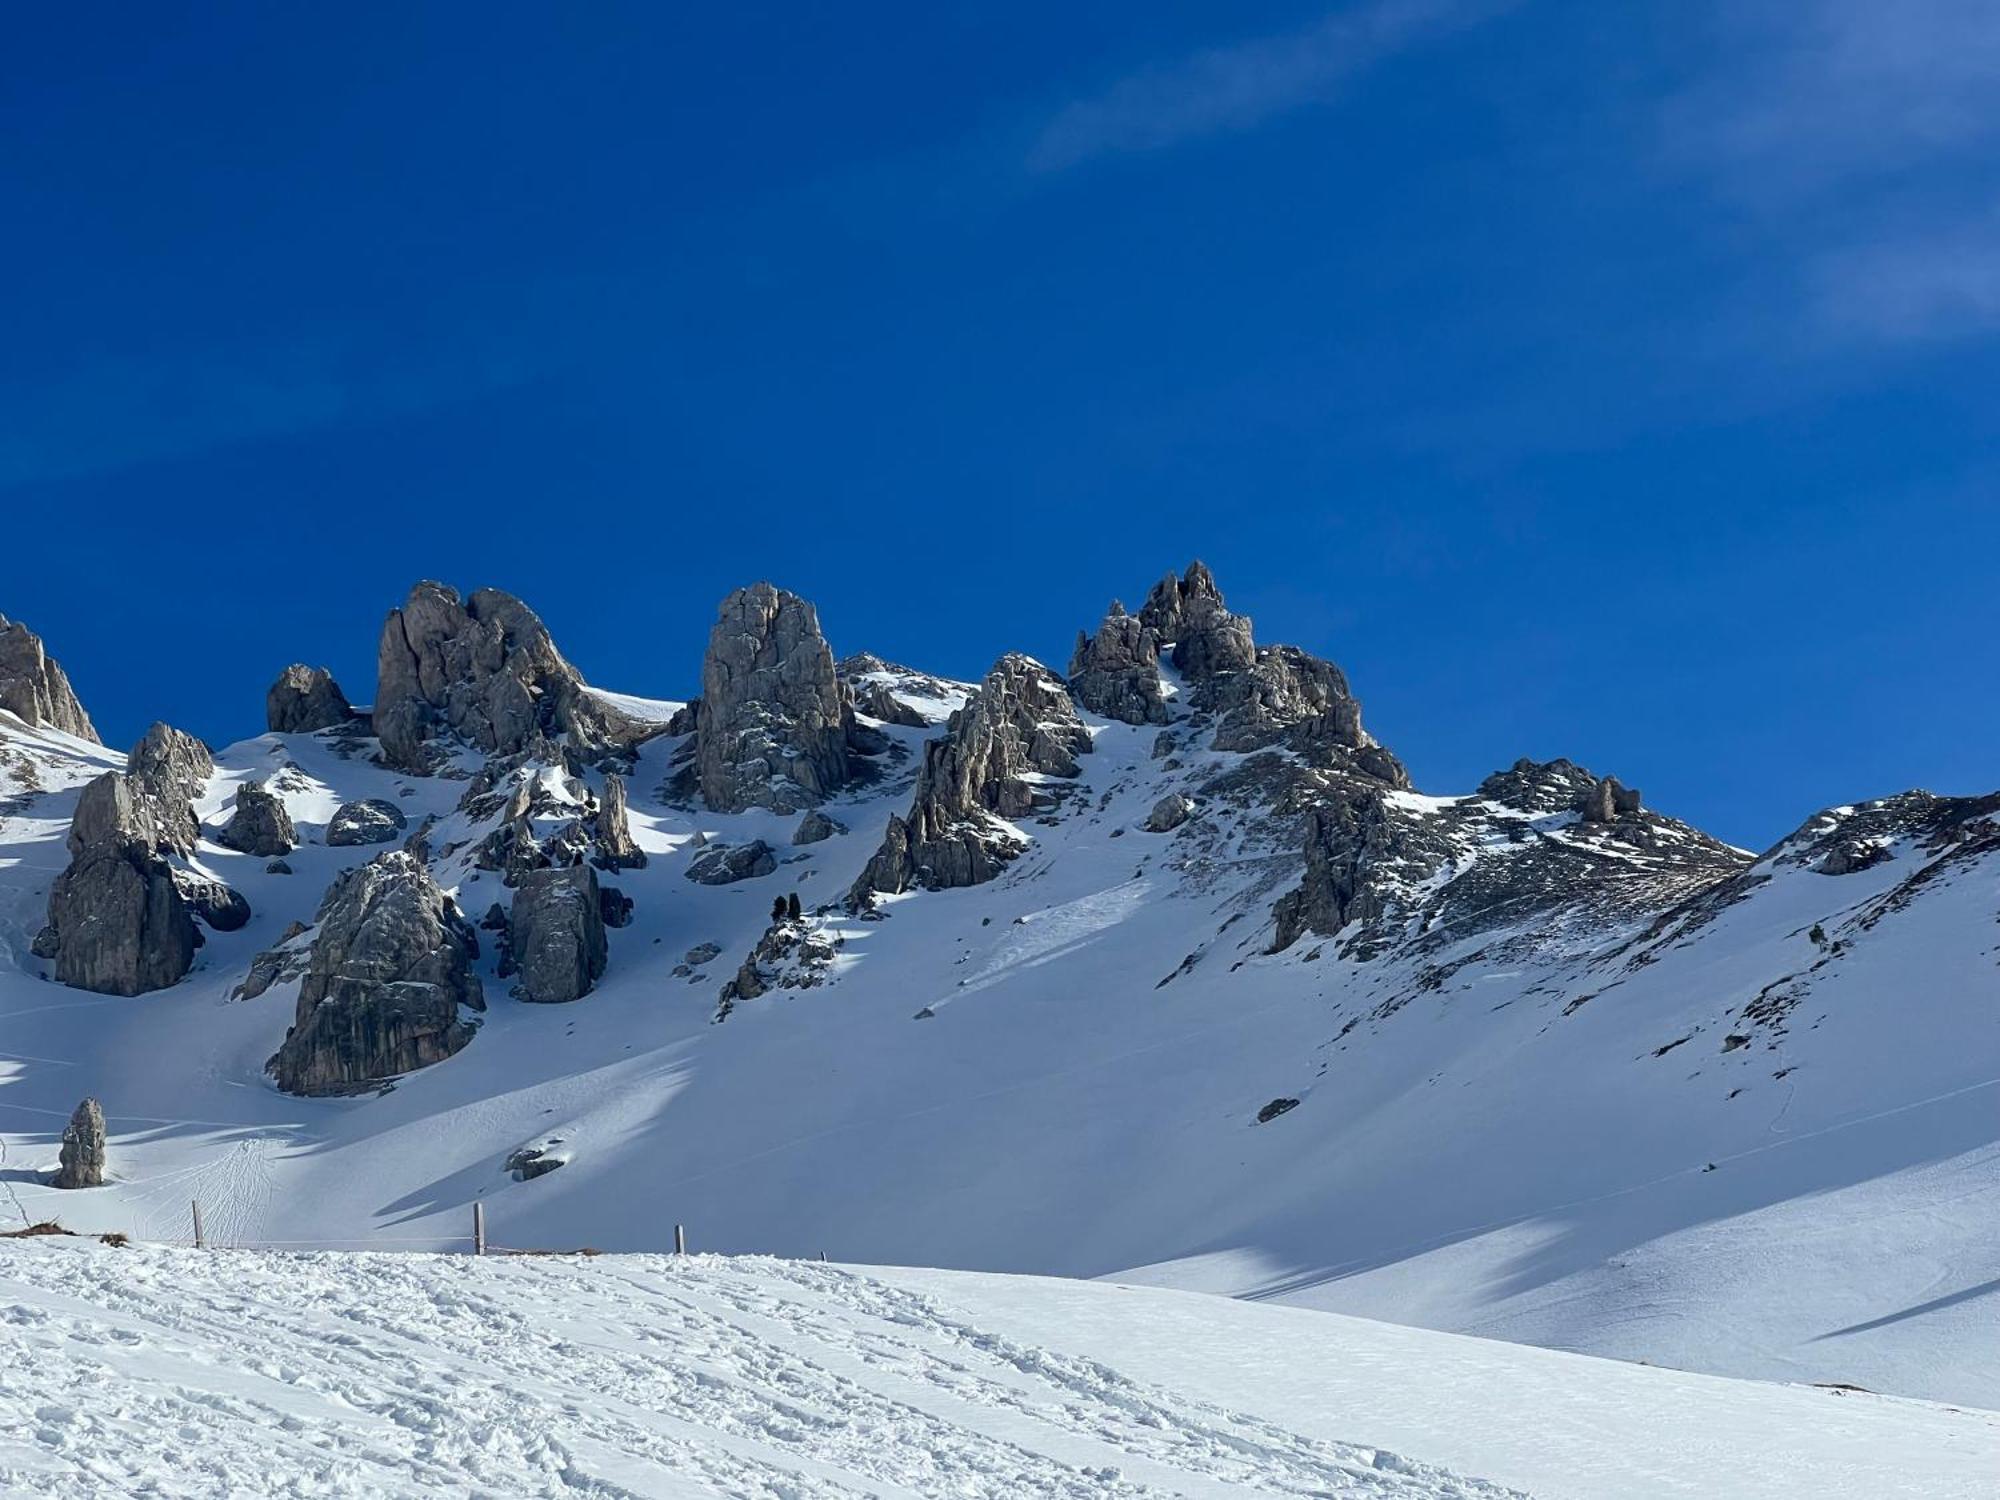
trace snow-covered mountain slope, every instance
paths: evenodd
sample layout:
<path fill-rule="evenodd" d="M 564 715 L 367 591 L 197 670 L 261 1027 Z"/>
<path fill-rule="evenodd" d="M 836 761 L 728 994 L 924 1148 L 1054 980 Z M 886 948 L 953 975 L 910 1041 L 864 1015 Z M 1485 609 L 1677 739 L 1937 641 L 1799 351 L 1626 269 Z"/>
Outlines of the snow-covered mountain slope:
<path fill-rule="evenodd" d="M 621 757 L 564 760 L 558 744 L 482 751 L 473 711 L 418 742 L 422 770 L 389 767 L 359 727 L 256 736 L 223 750 L 199 801 L 198 869 L 243 894 L 253 914 L 241 931 L 209 933 L 182 982 L 133 998 L 63 988 L 31 953 L 81 783 L 123 760 L 87 743 L 0 724 L 0 756 L 34 760 L 0 813 L 0 1178 L 29 1216 L 149 1238 L 185 1238 L 193 1199 L 217 1242 L 445 1246 L 463 1241 L 475 1199 L 505 1245 L 660 1250 L 683 1222 L 698 1249 L 1143 1280 L 1738 1375 L 1821 1381 L 2000 1407 L 2000 1266 L 2000 842 L 1993 803 L 1912 796 L 1827 812 L 1754 861 L 1563 762 L 1510 767 L 1462 798 L 1420 795 L 1360 729 L 1335 668 L 1256 649 L 1257 697 L 1230 705 L 1200 654 L 1175 650 L 1123 721 L 1080 711 L 1081 754 L 1064 723 L 937 754 L 973 688 L 860 657 L 843 664 L 856 712 L 846 783 L 817 801 L 841 832 L 797 845 L 798 811 L 717 811 L 690 787 L 696 716 L 671 703 L 597 695 L 650 734 Z M 296 969 L 253 998 L 233 999 L 260 951 L 304 951 L 329 882 L 381 850 L 323 842 L 340 804 L 373 797 L 402 810 L 435 879 L 472 921 L 513 897 L 490 853 L 518 797 L 534 842 L 554 846 L 605 797 L 607 764 L 621 766 L 642 866 L 604 874 L 634 905 L 594 989 L 573 1004 L 527 1004 L 511 995 L 494 928 L 481 933 L 485 1014 L 456 1055 L 350 1098 L 282 1095 L 263 1071 L 295 1017 Z M 869 891 L 897 822 L 949 852 L 998 849 L 996 878 L 958 888 Z M 214 841 L 238 785 L 254 779 L 281 795 L 302 840 L 283 875 Z M 61 1193 L 47 1186 L 64 1120 L 84 1094 L 102 1099 L 110 1128 L 108 1185 Z M 694 864 L 764 840 L 771 872 L 714 886 L 686 877 Z M 1021 811 L 946 803 L 1001 765 Z M 756 736 L 790 709 L 777 699 L 729 727 Z M 1126 687 L 1125 660 L 1100 649 L 1085 668 Z M 508 1162 L 526 1147 L 560 1168 L 525 1180 Z M 772 900 L 795 891 L 803 917 L 772 925 Z"/>
<path fill-rule="evenodd" d="M 1728 1381 L 1318 1314 L 1147 1289 L 962 1273 L 877 1271 L 758 1258 L 535 1258 L 134 1250 L 43 1240 L 0 1243 L 0 1486 L 13 1495 L 693 1496 L 1338 1496 L 1366 1500 L 1625 1500 L 1844 1495 L 1940 1500 L 1987 1495 L 2000 1459 L 2000 1416 L 1868 1394 Z"/>

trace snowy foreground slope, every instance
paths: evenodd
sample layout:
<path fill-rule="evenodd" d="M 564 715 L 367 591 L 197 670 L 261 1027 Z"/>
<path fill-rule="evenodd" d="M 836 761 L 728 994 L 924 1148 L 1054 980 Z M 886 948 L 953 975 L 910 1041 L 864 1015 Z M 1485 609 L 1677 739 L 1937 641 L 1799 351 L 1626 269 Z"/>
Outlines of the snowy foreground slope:
<path fill-rule="evenodd" d="M 869 772 L 820 799 L 832 836 L 794 845 L 798 809 L 719 811 L 685 784 L 697 737 L 675 703 L 598 693 L 609 709 L 658 729 L 619 764 L 644 865 L 605 877 L 634 903 L 595 988 L 571 1004 L 524 1004 L 483 933 L 484 1013 L 456 1055 L 351 1097 L 289 1097 L 265 1074 L 298 1006 L 297 973 L 238 998 L 259 953 L 304 950 L 329 883 L 387 849 L 327 843 L 335 808 L 368 797 L 400 808 L 436 882 L 473 921 L 514 894 L 477 856 L 498 831 L 505 787 L 533 788 L 535 834 L 549 840 L 606 785 L 604 763 L 545 749 L 501 758 L 443 738 L 434 774 L 394 768 L 366 728 L 255 735 L 216 752 L 191 863 L 248 900 L 242 929 L 208 932 L 185 979 L 130 998 L 65 987 L 33 952 L 80 789 L 124 755 L 0 715 L 0 1215 L 183 1241 L 198 1199 L 211 1243 L 246 1246 L 457 1249 L 479 1201 L 499 1245 L 663 1251 L 684 1222 L 697 1250 L 1142 1281 L 1724 1374 L 2000 1406 L 2000 801 L 1907 796 L 1829 810 L 1754 859 L 1650 809 L 1586 821 L 1576 801 L 1596 780 L 1565 762 L 1506 769 L 1457 797 L 1372 782 L 1367 902 L 1282 944 L 1277 910 L 1296 893 L 1346 878 L 1300 852 L 1313 812 L 1355 795 L 1354 745 L 1241 747 L 1162 655 L 1158 723 L 1083 714 L 1074 776 L 1025 775 L 1046 804 L 984 825 L 1016 852 L 985 884 L 883 893 L 867 911 L 848 902 L 971 688 L 874 663 L 853 680 Z M 215 840 L 240 786 L 255 780 L 282 798 L 300 838 L 283 875 Z M 101 1099 L 110 1130 L 106 1185 L 62 1193 L 49 1186 L 64 1122 L 85 1094 Z M 804 912 L 756 996 L 723 993 L 770 931 L 772 899 L 797 892 Z M 698 860 L 764 839 L 776 867 L 727 885 L 686 878 Z M 526 1148 L 560 1167 L 526 1180 L 507 1164 Z"/>
<path fill-rule="evenodd" d="M 44 1240 L 0 1246 L 0 1488 L 10 1495 L 729 1496 L 1308 1496 L 1403 1500 L 1834 1496 L 1938 1500 L 1989 1495 L 2000 1461 L 2000 1416 L 1878 1396 L 1718 1380 L 1318 1314 L 1110 1284 L 715 1257 L 539 1258 L 127 1250 Z"/>

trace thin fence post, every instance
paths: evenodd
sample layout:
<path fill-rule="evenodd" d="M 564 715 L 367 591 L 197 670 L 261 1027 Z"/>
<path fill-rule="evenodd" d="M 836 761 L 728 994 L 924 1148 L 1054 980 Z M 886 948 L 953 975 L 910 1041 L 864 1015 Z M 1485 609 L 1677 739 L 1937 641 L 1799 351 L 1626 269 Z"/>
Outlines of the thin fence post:
<path fill-rule="evenodd" d="M 476 1200 L 473 1206 L 473 1228 L 474 1254 L 480 1256 L 486 1254 L 486 1238 L 483 1202 Z"/>
<path fill-rule="evenodd" d="M 194 1246 L 198 1249 L 205 1248 L 205 1242 L 204 1229 L 201 1208 L 198 1201 L 191 1201 L 194 1242 Z"/>
<path fill-rule="evenodd" d="M 682 1256 L 687 1255 L 685 1229 L 682 1224 L 677 1223 L 675 1227 L 675 1254 Z"/>

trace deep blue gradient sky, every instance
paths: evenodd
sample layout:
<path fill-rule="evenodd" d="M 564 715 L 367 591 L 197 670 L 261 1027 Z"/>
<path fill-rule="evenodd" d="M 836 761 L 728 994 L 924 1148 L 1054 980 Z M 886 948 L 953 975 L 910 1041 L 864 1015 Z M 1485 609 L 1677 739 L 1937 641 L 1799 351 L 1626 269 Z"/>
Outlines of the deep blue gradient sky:
<path fill-rule="evenodd" d="M 1345 665 L 1374 727 L 1431 791 L 1461 790 L 1519 754 L 1573 756 L 1733 841 L 1763 846 L 1821 805 L 1921 785 L 1961 792 L 2000 786 L 2000 113 L 2000 14 L 1983 0 L 1361 1 L 1357 4 L 1017 4 L 997 5 L 185 6 L 21 11 L 10 28 L 0 156 L 0 609 L 44 633 L 113 743 L 163 716 L 220 743 L 260 729 L 262 689 L 288 660 L 324 662 L 365 699 L 380 618 L 419 576 L 510 588 L 532 602 L 593 682 L 667 697 L 690 693 L 717 598 L 760 575 L 816 599 L 832 642 L 971 677 L 1011 647 L 1063 664 L 1076 627 L 1199 554 L 1266 641 L 1296 641 Z"/>

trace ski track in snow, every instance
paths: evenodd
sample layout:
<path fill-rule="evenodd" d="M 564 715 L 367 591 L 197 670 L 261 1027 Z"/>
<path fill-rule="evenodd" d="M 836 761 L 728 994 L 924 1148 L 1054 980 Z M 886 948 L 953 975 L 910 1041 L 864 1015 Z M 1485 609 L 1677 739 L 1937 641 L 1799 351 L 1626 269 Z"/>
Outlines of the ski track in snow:
<path fill-rule="evenodd" d="M 1518 1492 L 1364 1446 L 1327 1442 L 1128 1378 L 1106 1365 L 985 1334 L 924 1297 L 839 1268 L 751 1260 L 505 1261 L 427 1256 L 116 1251 L 42 1243 L 0 1249 L 0 1487 L 21 1496 L 426 1495 L 1058 1496 L 1291 1495 L 1376 1500 L 1495 1500 Z"/>

